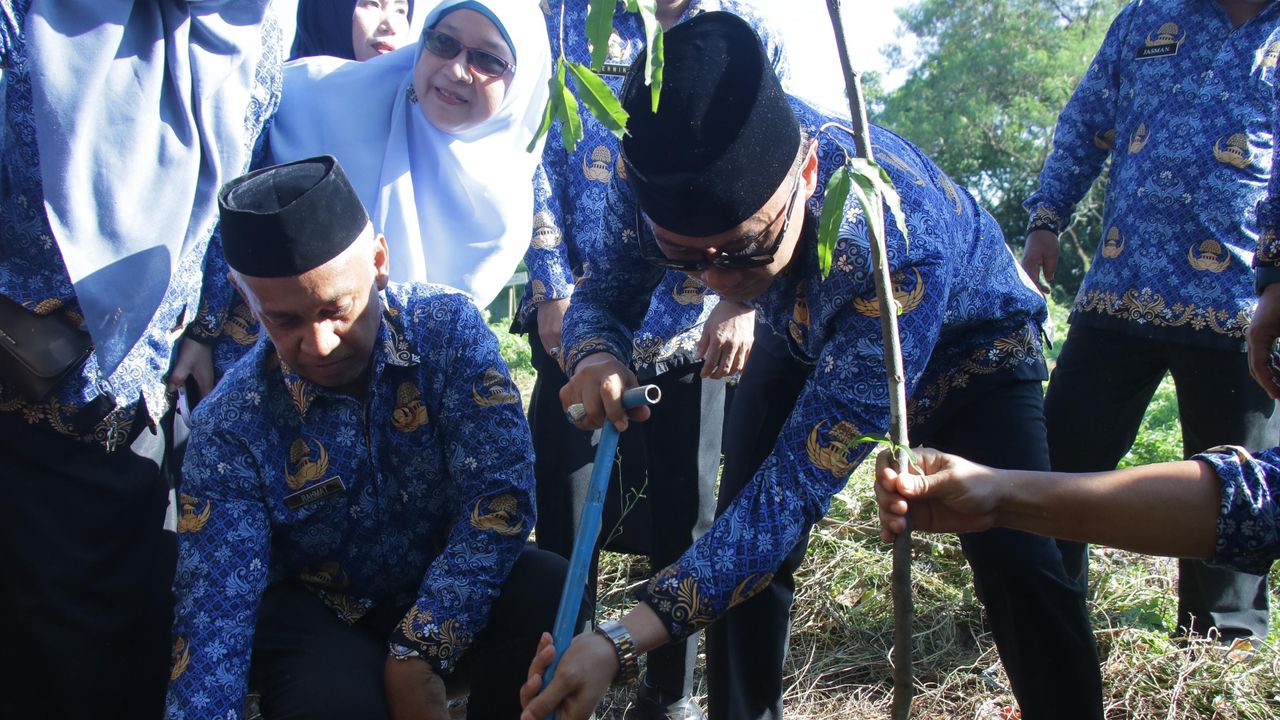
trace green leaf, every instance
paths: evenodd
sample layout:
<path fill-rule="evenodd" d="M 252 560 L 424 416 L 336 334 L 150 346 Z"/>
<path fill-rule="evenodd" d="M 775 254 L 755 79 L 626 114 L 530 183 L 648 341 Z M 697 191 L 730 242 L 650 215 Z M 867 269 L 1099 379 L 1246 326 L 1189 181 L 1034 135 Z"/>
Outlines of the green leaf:
<path fill-rule="evenodd" d="M 591 0 L 586 21 L 586 35 L 592 51 L 591 67 L 598 70 L 602 68 L 608 54 L 608 42 L 613 30 L 614 15 L 617 4 L 616 0 Z"/>
<path fill-rule="evenodd" d="M 577 94 L 589 111 L 617 137 L 621 139 L 625 132 L 628 115 L 608 85 L 590 69 L 580 64 L 571 62 L 566 64 L 572 75 Z"/>
<path fill-rule="evenodd" d="M 656 17 L 656 0 L 627 0 L 627 8 L 629 12 L 637 13 L 641 16 L 645 29 L 647 49 L 645 74 L 646 84 L 651 88 L 651 107 L 653 112 L 657 112 L 663 79 L 664 57 L 664 45 L 662 28 Z"/>
<path fill-rule="evenodd" d="M 818 254 L 822 279 L 824 279 L 830 274 L 834 249 L 838 239 L 838 232 L 844 216 L 844 207 L 849 194 L 851 181 L 848 165 L 843 165 L 833 173 L 828 183 L 824 196 L 819 228 Z"/>
<path fill-rule="evenodd" d="M 561 122 L 561 135 L 564 146 L 567 152 L 572 153 L 583 136 L 583 128 L 579 110 L 579 105 L 576 99 L 565 83 L 565 61 L 562 56 L 557 62 L 556 74 L 555 76 L 557 87 L 552 87 L 553 97 L 558 93 L 559 99 L 556 104 L 557 115 Z"/>

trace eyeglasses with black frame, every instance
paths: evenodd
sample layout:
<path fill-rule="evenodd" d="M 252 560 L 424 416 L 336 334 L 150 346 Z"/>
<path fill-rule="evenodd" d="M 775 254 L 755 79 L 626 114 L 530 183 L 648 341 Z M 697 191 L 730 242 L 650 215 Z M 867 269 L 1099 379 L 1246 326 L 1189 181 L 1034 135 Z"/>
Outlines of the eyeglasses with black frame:
<path fill-rule="evenodd" d="M 434 29 L 427 29 L 424 33 L 424 44 L 427 51 L 441 59 L 450 60 L 458 56 L 461 52 L 465 51 L 467 65 L 473 72 L 486 77 L 494 78 L 503 76 L 509 71 L 514 71 L 516 65 L 488 51 L 465 46 L 459 40 L 445 32 Z"/>
<path fill-rule="evenodd" d="M 656 254 L 642 238 L 643 224 L 638 204 L 636 208 L 636 237 L 641 257 L 652 265 L 662 268 L 690 273 L 701 272 L 713 267 L 730 270 L 742 270 L 763 267 L 773 262 L 775 254 L 790 225 L 792 212 L 802 176 L 803 166 L 797 168 L 791 188 L 788 202 L 781 216 L 784 220 L 781 230 L 775 235 L 768 248 L 759 252 L 743 252 L 728 254 L 718 250 L 710 257 L 704 256 L 696 260 L 670 258 L 660 252 Z M 768 225 L 778 222 L 776 216 Z"/>

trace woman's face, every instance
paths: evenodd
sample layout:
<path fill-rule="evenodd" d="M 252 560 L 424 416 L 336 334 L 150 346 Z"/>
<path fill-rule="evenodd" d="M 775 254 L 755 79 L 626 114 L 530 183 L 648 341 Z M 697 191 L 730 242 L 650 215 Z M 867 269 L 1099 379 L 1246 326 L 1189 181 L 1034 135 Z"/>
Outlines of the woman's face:
<path fill-rule="evenodd" d="M 438 129 L 445 132 L 458 132 L 474 127 L 492 116 L 501 104 L 514 75 L 514 59 L 511 51 L 498 28 L 484 15 L 469 9 L 460 9 L 448 13 L 434 26 L 435 30 L 453 38 L 465 48 L 451 58 L 443 58 L 424 48 L 415 66 L 413 81 L 421 110 L 426 118 Z M 507 62 L 510 66 L 500 75 L 491 77 L 476 72 L 468 63 L 469 49 L 487 52 Z"/>
<path fill-rule="evenodd" d="M 357 0 L 352 17 L 352 37 L 354 56 L 356 60 L 363 61 L 392 51 L 404 45 L 408 41 L 409 19 L 408 0 Z"/>

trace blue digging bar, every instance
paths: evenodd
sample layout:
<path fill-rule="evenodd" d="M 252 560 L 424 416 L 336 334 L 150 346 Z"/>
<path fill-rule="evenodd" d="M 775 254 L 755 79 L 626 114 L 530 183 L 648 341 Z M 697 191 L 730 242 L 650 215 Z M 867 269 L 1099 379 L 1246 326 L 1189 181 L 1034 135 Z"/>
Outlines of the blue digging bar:
<path fill-rule="evenodd" d="M 553 632 L 556 657 L 543 675 L 543 688 L 550 685 L 560 659 L 572 640 L 584 592 L 588 571 L 600 530 L 604 498 L 610 478 L 619 435 L 612 423 L 606 421 L 601 431 L 594 459 L 593 470 L 587 495 L 579 520 L 567 576 L 562 592 Z M 633 387 L 622 394 L 622 406 L 628 409 L 655 404 L 661 400 L 661 391 L 655 384 Z"/>

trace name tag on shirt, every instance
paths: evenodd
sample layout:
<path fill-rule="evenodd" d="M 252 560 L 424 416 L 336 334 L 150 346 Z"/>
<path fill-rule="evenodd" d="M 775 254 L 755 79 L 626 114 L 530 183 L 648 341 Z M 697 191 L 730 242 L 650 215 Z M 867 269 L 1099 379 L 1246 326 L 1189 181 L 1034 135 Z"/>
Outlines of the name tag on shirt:
<path fill-rule="evenodd" d="M 1138 59 L 1147 59 L 1171 56 L 1176 55 L 1180 47 L 1179 43 L 1175 42 L 1149 46 L 1144 46 L 1138 49 L 1135 58 Z"/>
<path fill-rule="evenodd" d="M 311 487 L 293 493 L 284 497 L 284 503 L 289 510 L 297 510 L 302 507 L 317 502 L 335 494 L 342 492 L 346 489 L 340 477 L 336 476 Z"/>
<path fill-rule="evenodd" d="M 623 64 L 606 62 L 598 72 L 599 75 L 606 76 L 612 76 L 625 77 L 629 69 L 629 65 Z"/>

